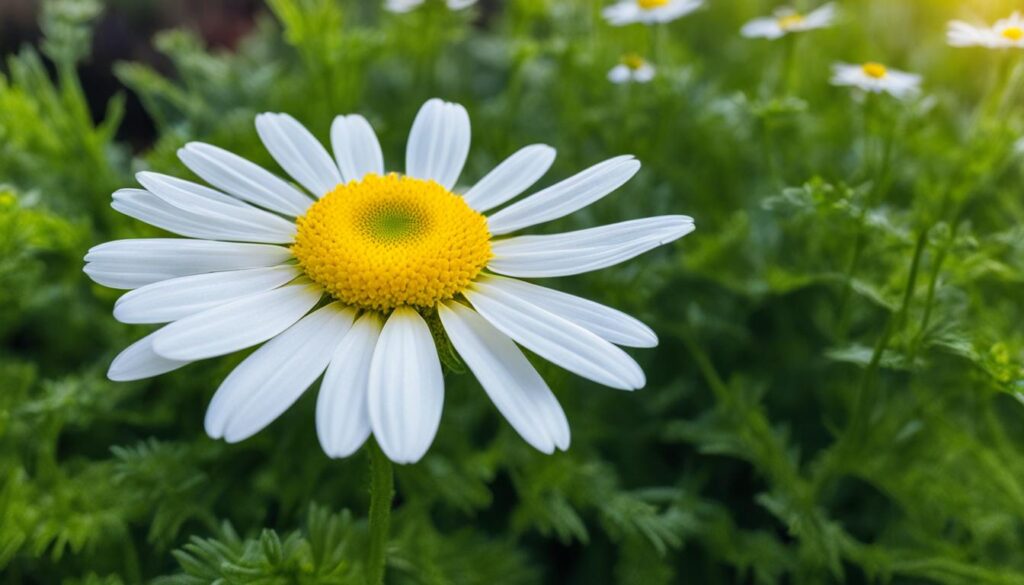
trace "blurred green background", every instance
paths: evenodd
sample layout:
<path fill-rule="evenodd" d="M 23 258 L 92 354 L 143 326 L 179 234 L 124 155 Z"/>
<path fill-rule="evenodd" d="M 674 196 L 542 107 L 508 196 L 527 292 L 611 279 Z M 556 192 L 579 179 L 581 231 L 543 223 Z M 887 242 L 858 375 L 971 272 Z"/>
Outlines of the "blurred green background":
<path fill-rule="evenodd" d="M 1021 166 L 1023 50 L 952 49 L 945 44 L 946 21 L 992 22 L 1019 5 L 1007 0 L 862 0 L 841 2 L 837 26 L 773 42 L 740 38 L 741 24 L 778 6 L 768 0 L 714 0 L 698 12 L 664 26 L 610 28 L 600 19 L 601 2 L 541 0 L 484 1 L 467 11 L 450 12 L 437 0 L 405 15 L 387 14 L 377 2 L 350 0 L 189 1 L 3 0 L 0 11 L 0 393 L 0 583 L 129 584 L 362 583 L 367 503 L 365 453 L 338 462 L 323 455 L 315 438 L 313 391 L 258 436 L 235 446 L 209 440 L 201 427 L 206 403 L 241 355 L 207 361 L 149 381 L 119 384 L 104 378 L 110 359 L 145 330 L 116 323 L 109 312 L 119 292 L 94 285 L 80 272 L 86 249 L 105 240 L 158 235 L 156 230 L 110 210 L 110 194 L 146 168 L 192 179 L 174 152 L 190 139 L 212 142 L 276 170 L 252 128 L 258 111 L 289 111 L 325 142 L 333 115 L 359 111 L 375 125 L 391 168 L 400 168 L 408 128 L 421 103 L 434 95 L 465 104 L 472 118 L 473 145 L 462 182 L 470 184 L 518 147 L 539 141 L 560 152 L 546 185 L 615 154 L 634 153 L 645 165 L 634 180 L 598 204 L 540 229 L 558 231 L 664 213 L 692 214 L 698 232 L 625 265 L 546 283 L 628 311 L 655 327 L 662 341 L 657 349 L 632 352 L 648 372 L 648 387 L 633 394 L 606 389 L 535 360 L 568 414 L 574 438 L 570 451 L 547 457 L 530 449 L 502 420 L 471 375 L 449 374 L 442 430 L 424 461 L 397 469 L 397 497 L 389 555 L 388 583 L 464 584 L 723 583 L 1024 583 L 1024 199 Z M 828 84 L 831 62 L 867 60 L 924 75 L 923 95 L 906 103 L 879 95 L 865 100 Z M 651 84 L 614 86 L 605 75 L 626 52 L 643 54 L 659 71 Z"/>

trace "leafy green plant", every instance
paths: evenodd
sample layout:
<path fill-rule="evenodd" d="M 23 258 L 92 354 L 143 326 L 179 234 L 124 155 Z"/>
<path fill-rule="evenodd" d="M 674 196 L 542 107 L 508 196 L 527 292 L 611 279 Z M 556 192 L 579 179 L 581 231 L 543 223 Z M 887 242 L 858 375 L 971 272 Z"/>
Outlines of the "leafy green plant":
<path fill-rule="evenodd" d="M 134 153 L 117 138 L 123 100 L 114 98 L 99 121 L 91 115 L 75 67 L 88 56 L 93 22 L 107 7 L 90 0 L 44 2 L 41 45 L 7 56 L 0 80 L 0 581 L 12 583 L 120 584 L 363 583 L 368 549 L 367 453 L 332 461 L 316 445 L 312 395 L 251 440 L 235 445 L 212 441 L 202 431 L 204 405 L 238 358 L 211 360 L 146 382 L 112 383 L 103 375 L 112 356 L 143 333 L 108 316 L 117 292 L 90 284 L 80 272 L 87 248 L 106 240 L 160 234 L 109 209 L 111 191 L 133 185 L 131 170 L 152 169 L 188 178 L 174 152 L 190 140 L 208 141 L 275 169 L 251 125 L 258 111 L 288 111 L 325 139 L 333 115 L 358 111 L 375 123 L 387 161 L 402 161 L 405 130 L 422 101 L 436 95 L 465 104 L 475 125 L 465 180 L 472 183 L 521 144 L 549 142 L 560 152 L 548 182 L 609 156 L 632 152 L 645 166 L 634 182 L 587 211 L 543 227 L 555 231 L 662 213 L 692 214 L 699 230 L 683 242 L 645 255 L 640 261 L 554 284 L 634 314 L 655 327 L 661 345 L 637 356 L 649 376 L 646 389 L 630 394 L 606 390 L 534 360 L 566 409 L 574 435 L 570 451 L 547 457 L 532 450 L 496 414 L 472 376 L 449 371 L 441 434 L 422 463 L 396 468 L 397 495 L 387 547 L 388 583 L 879 583 L 1024 584 L 1024 228 L 1020 146 L 1024 125 L 1020 54 L 944 46 L 945 21 L 974 16 L 954 0 L 844 2 L 838 26 L 777 43 L 739 38 L 741 23 L 774 7 L 756 0 L 721 2 L 663 27 L 609 27 L 595 3 L 512 0 L 453 13 L 437 0 L 403 16 L 357 0 L 272 0 L 236 51 L 212 50 L 191 30 L 163 31 L 153 42 L 174 68 L 168 76 L 143 63 L 121 62 L 114 72 L 145 106 L 158 131 L 152 147 Z M 882 59 L 924 75 L 924 96 L 906 103 L 878 96 L 862 101 L 827 83 L 831 62 Z M 644 53 L 659 69 L 650 85 L 616 86 L 605 74 L 625 53 Z M 976 11 L 990 21 L 1011 11 L 1010 2 L 990 2 Z"/>

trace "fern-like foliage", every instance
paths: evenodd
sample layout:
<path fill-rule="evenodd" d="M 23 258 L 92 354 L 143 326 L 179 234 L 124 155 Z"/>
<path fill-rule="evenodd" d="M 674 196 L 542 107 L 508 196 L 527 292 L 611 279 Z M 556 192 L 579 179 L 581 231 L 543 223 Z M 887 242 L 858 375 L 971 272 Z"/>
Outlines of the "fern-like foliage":
<path fill-rule="evenodd" d="M 687 240 L 601 272 L 545 283 L 633 313 L 657 330 L 660 346 L 632 352 L 647 373 L 647 386 L 636 394 L 605 390 L 530 356 L 568 414 L 573 433 L 570 451 L 547 456 L 533 451 L 506 424 L 455 354 L 447 355 L 445 410 L 437 440 L 421 463 L 398 467 L 386 579 L 389 584 L 750 584 L 1024 584 L 1024 264 L 1021 80 L 1002 53 L 954 50 L 940 44 L 947 20 L 966 16 L 956 0 L 844 2 L 842 24 L 785 42 L 756 44 L 735 34 L 745 20 L 767 9 L 759 0 L 717 2 L 685 18 L 656 28 L 606 26 L 594 1 L 510 0 L 453 12 L 436 0 L 400 16 L 358 0 L 268 0 L 248 35 L 232 50 L 211 50 L 193 29 L 161 30 L 152 43 L 170 69 L 133 61 L 116 64 L 115 74 L 142 102 L 157 129 L 153 144 L 135 153 L 119 139 L 121 97 L 94 116 L 76 71 L 89 56 L 96 22 L 126 4 L 88 0 L 46 0 L 40 13 L 43 41 L 3 57 L 0 73 L 0 582 L 86 585 L 348 584 L 365 582 L 367 456 L 331 461 L 316 443 L 313 392 L 256 437 L 233 446 L 204 436 L 203 408 L 241 355 L 195 364 L 152 380 L 115 384 L 104 377 L 112 356 L 147 330 L 114 322 L 109 310 L 119 292 L 90 284 L 80 271 L 88 248 L 112 239 L 168 236 L 109 209 L 111 191 L 133 185 L 132 171 L 149 169 L 195 180 L 175 156 L 187 141 L 210 141 L 279 172 L 252 127 L 258 111 L 289 111 L 327 144 L 334 115 L 361 112 L 379 134 L 388 170 L 401 170 L 408 127 L 423 100 L 437 96 L 464 103 L 473 117 L 473 148 L 462 179 L 469 186 L 526 143 L 551 142 L 560 156 L 540 188 L 610 156 L 632 152 L 645 167 L 628 185 L 580 213 L 537 227 L 538 233 L 578 229 L 655 214 L 691 214 L 699 227 Z M 827 84 L 830 62 L 864 54 L 923 73 L 926 94 L 908 103 L 871 96 L 859 102 Z M 607 70 L 632 51 L 656 61 L 657 79 L 643 87 L 610 85 Z M 993 18 L 1011 3 L 994 1 L 977 10 Z"/>

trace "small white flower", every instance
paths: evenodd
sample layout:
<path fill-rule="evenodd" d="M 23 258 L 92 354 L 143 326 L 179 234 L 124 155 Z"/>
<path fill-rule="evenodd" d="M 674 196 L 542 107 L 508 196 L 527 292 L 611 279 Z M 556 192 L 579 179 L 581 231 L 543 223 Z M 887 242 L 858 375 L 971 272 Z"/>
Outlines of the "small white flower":
<path fill-rule="evenodd" d="M 947 38 L 949 45 L 957 47 L 966 47 L 977 46 L 991 48 L 1024 48 L 1024 18 L 1017 11 L 1009 17 L 998 21 L 990 27 L 973 25 L 962 21 L 951 21 L 948 26 Z"/>
<path fill-rule="evenodd" d="M 859 65 L 842 63 L 833 64 L 833 75 L 831 81 L 833 85 L 854 87 L 864 91 L 875 93 L 887 93 L 899 99 L 909 98 L 920 91 L 921 76 L 891 69 L 877 62 L 868 62 Z"/>
<path fill-rule="evenodd" d="M 794 32 L 799 32 L 828 27 L 834 22 L 837 12 L 834 3 L 828 3 L 809 13 L 803 14 L 790 8 L 780 8 L 770 17 L 755 18 L 744 25 L 740 31 L 743 36 L 749 38 L 757 38 L 776 39 Z"/>
<path fill-rule="evenodd" d="M 114 318 L 129 324 L 166 324 L 128 347 L 112 361 L 108 375 L 113 381 L 149 378 L 203 360 L 258 346 L 222 382 L 206 411 L 205 426 L 208 435 L 235 443 L 256 434 L 279 416 L 322 376 L 316 409 L 316 430 L 323 449 L 331 457 L 348 457 L 372 434 L 390 460 L 412 463 L 424 456 L 440 426 L 445 384 L 434 337 L 445 335 L 496 407 L 526 442 L 546 454 L 569 448 L 569 422 L 555 396 L 518 346 L 571 372 L 607 386 L 630 391 L 645 386 L 645 372 L 621 347 L 654 347 L 657 335 L 641 322 L 608 306 L 521 280 L 581 274 L 623 262 L 694 231 L 693 219 L 681 215 L 652 217 L 552 235 L 516 235 L 520 230 L 568 216 L 614 191 L 636 175 L 641 164 L 630 155 L 617 156 L 514 202 L 548 171 L 556 156 L 553 147 L 537 144 L 521 148 L 468 189 L 455 188 L 470 150 L 470 119 L 463 106 L 434 99 L 425 103 L 413 122 L 406 148 L 405 173 L 386 172 L 378 138 L 366 119 L 358 115 L 337 116 L 330 131 L 333 156 L 304 126 L 287 114 L 267 113 L 256 116 L 256 130 L 264 145 L 294 184 L 236 155 L 207 143 L 189 143 L 177 153 L 184 164 L 212 187 L 146 171 L 136 175 L 143 188 L 116 191 L 112 206 L 123 214 L 185 237 L 119 240 L 89 249 L 84 270 L 97 284 L 130 290 L 115 303 Z"/>
<path fill-rule="evenodd" d="M 615 4 L 604 8 L 602 13 L 607 22 L 614 26 L 621 26 L 635 23 L 652 24 L 663 23 L 675 20 L 693 12 L 704 4 L 704 0 L 621 0 Z"/>
<path fill-rule="evenodd" d="M 385 0 L 385 10 L 395 13 L 407 13 L 417 8 L 423 4 L 426 0 Z M 478 0 L 445 0 L 448 9 L 455 11 L 467 8 L 475 4 Z"/>
<path fill-rule="evenodd" d="M 654 67 L 644 59 L 634 54 L 623 56 L 620 63 L 609 70 L 607 77 L 612 82 L 617 84 L 632 83 L 646 83 L 651 81 L 654 77 L 656 72 Z"/>

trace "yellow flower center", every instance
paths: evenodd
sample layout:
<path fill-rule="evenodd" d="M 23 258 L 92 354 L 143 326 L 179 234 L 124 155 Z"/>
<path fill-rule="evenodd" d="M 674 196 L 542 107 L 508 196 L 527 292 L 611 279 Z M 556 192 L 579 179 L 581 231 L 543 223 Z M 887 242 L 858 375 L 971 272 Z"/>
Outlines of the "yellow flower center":
<path fill-rule="evenodd" d="M 625 55 L 621 59 L 621 63 L 627 67 L 632 70 L 637 70 L 645 65 L 645 60 L 637 54 L 630 53 Z"/>
<path fill-rule="evenodd" d="M 431 307 L 458 294 L 478 275 L 492 256 L 487 220 L 467 205 L 464 200 L 436 182 L 392 174 L 383 177 L 371 173 L 361 180 L 340 184 L 309 208 L 305 216 L 298 218 L 296 237 L 291 249 L 305 273 L 342 303 L 368 310 L 387 311 L 402 306 Z"/>
<path fill-rule="evenodd" d="M 1017 41 L 1021 40 L 1024 36 L 1024 29 L 1018 26 L 1008 26 L 1001 31 L 1001 35 L 1008 40 Z"/>
<path fill-rule="evenodd" d="M 882 64 L 874 62 L 863 63 L 862 68 L 863 72 L 870 77 L 877 79 L 881 79 L 887 75 L 887 68 Z"/>
<path fill-rule="evenodd" d="M 794 12 L 780 17 L 777 19 L 777 23 L 780 28 L 784 30 L 788 30 L 799 25 L 805 21 L 805 17 L 799 13 Z"/>
<path fill-rule="evenodd" d="M 657 8 L 662 7 L 668 4 L 670 0 L 637 0 L 637 3 L 640 8 L 646 10 L 651 10 Z"/>

